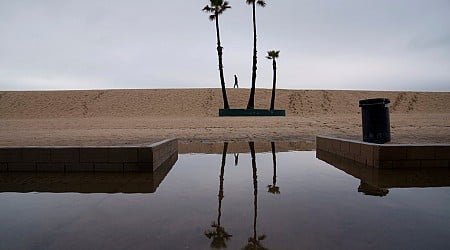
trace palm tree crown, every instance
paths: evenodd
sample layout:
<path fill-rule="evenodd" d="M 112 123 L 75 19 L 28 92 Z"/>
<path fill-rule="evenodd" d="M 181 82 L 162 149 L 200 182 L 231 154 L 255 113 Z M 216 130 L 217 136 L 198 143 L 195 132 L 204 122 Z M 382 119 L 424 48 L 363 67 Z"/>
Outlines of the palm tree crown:
<path fill-rule="evenodd" d="M 280 57 L 279 56 L 280 51 L 279 50 L 277 51 L 274 50 L 266 52 L 269 54 L 265 57 L 268 59 L 271 59 L 272 60 Z"/>
<path fill-rule="evenodd" d="M 255 3 L 260 6 L 263 7 L 265 7 L 266 3 L 264 0 L 246 0 L 246 3 L 250 5 L 250 4 L 254 4 Z"/>
<path fill-rule="evenodd" d="M 206 5 L 202 10 L 209 13 L 212 13 L 209 17 L 210 20 L 213 21 L 216 19 L 216 16 L 220 15 L 227 9 L 231 8 L 231 7 L 228 2 L 229 1 L 217 0 L 210 0 L 210 5 Z"/>

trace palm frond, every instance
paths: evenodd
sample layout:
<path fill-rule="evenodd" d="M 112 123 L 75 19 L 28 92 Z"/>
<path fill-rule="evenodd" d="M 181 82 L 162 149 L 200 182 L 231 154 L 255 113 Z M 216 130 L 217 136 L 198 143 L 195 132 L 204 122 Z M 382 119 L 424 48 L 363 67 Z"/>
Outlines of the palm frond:
<path fill-rule="evenodd" d="M 266 2 L 263 0 L 257 0 L 256 4 L 257 2 L 257 6 L 258 5 L 262 7 L 265 7 L 266 6 Z"/>
<path fill-rule="evenodd" d="M 207 5 L 201 10 L 207 12 L 212 12 L 213 11 L 213 7 L 212 9 L 209 5 Z"/>
<path fill-rule="evenodd" d="M 270 50 L 272 51 L 267 51 L 267 55 L 266 58 L 271 59 L 278 58 L 279 56 L 280 51 Z"/>
<path fill-rule="evenodd" d="M 214 21 L 216 19 L 216 15 L 214 14 L 212 15 L 210 15 L 209 18 L 210 21 Z"/>

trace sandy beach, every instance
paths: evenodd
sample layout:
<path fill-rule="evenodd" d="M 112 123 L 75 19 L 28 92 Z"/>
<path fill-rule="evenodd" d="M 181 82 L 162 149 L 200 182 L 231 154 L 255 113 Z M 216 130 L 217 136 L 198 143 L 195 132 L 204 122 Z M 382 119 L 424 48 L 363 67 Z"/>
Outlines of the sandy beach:
<path fill-rule="evenodd" d="M 316 135 L 338 136 L 357 139 L 361 138 L 361 117 L 358 99 L 384 97 L 390 99 L 392 143 L 450 143 L 450 92 L 402 92 L 311 90 L 277 90 L 276 109 L 286 109 L 287 117 L 218 117 L 218 110 L 222 105 L 221 89 L 152 89 L 150 90 L 101 90 L 79 91 L 0 91 L 0 146 L 97 145 L 109 145 L 142 144 L 171 137 L 179 138 L 181 143 L 194 142 L 251 141 L 302 141 L 302 147 L 313 148 Z M 249 89 L 227 89 L 231 108 L 245 108 Z M 256 108 L 269 108 L 271 90 L 267 89 L 256 89 Z"/>

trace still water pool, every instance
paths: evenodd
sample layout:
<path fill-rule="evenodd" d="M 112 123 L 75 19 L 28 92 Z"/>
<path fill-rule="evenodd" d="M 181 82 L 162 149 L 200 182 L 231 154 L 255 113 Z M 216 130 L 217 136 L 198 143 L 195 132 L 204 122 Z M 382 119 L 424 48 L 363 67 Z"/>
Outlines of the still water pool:
<path fill-rule="evenodd" d="M 316 158 L 315 151 L 263 152 L 254 154 L 254 159 L 250 152 L 233 153 L 228 150 L 228 154 L 181 154 L 175 164 L 161 177 L 113 174 L 95 175 L 2 175 L 2 181 L 14 179 L 13 183 L 0 183 L 0 249 L 204 249 L 217 248 L 240 249 L 450 249 L 450 188 L 448 172 L 440 172 L 437 184 L 429 174 L 426 180 L 422 180 L 419 173 L 412 173 L 416 180 L 404 180 L 400 173 L 391 173 L 386 181 L 378 173 L 377 178 L 360 179 Z"/>

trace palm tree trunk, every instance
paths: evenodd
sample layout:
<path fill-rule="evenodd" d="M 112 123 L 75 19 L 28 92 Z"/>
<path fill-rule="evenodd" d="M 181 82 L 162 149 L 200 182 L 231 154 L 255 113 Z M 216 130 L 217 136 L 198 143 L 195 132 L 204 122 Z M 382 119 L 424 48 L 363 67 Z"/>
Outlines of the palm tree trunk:
<path fill-rule="evenodd" d="M 217 48 L 219 64 L 220 79 L 221 83 L 222 93 L 224 105 L 224 109 L 229 109 L 229 107 L 227 95 L 225 87 L 225 83 L 223 70 L 222 53 L 222 48 L 220 40 L 219 21 L 219 17 L 216 13 L 216 17 L 215 19 L 216 23 L 217 43 Z"/>
<path fill-rule="evenodd" d="M 276 81 L 276 61 L 274 57 L 273 60 L 273 84 L 271 100 L 270 110 L 274 110 L 275 100 Z"/>
<path fill-rule="evenodd" d="M 252 83 L 251 90 L 247 107 L 247 109 L 254 109 L 256 80 L 257 62 L 257 52 L 256 45 L 257 41 L 256 28 L 256 18 L 255 3 L 254 1 L 252 5 L 253 17 L 253 55 L 252 74 Z"/>

